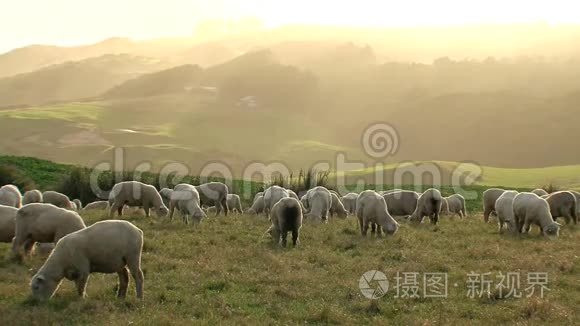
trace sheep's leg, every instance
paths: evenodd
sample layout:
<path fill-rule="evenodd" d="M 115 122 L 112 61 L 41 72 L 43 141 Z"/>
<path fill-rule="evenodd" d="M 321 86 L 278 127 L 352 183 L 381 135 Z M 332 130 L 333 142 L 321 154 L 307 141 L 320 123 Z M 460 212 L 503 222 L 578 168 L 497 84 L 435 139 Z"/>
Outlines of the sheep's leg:
<path fill-rule="evenodd" d="M 227 204 L 227 197 L 224 197 L 221 201 L 221 205 L 223 208 L 225 216 L 229 215 L 228 214 L 229 208 Z"/>
<path fill-rule="evenodd" d="M 376 236 L 378 237 L 382 237 L 382 226 L 381 226 L 377 224 L 374 225 L 376 225 L 376 229 L 377 233 Z"/>
<path fill-rule="evenodd" d="M 123 206 L 118 206 L 120 207 L 117 207 L 118 216 L 121 217 L 123 216 Z"/>
<path fill-rule="evenodd" d="M 489 217 L 491 212 L 492 211 L 487 208 L 484 208 L 484 212 L 483 214 L 484 218 L 484 222 L 487 223 L 489 222 Z"/>
<path fill-rule="evenodd" d="M 364 227 L 363 223 L 363 219 L 359 217 L 358 220 L 358 222 L 361 234 L 362 235 L 364 236 L 363 231 Z"/>
<path fill-rule="evenodd" d="M 298 234 L 298 229 L 297 231 L 296 229 L 292 231 L 292 238 L 293 246 L 295 247 L 297 245 L 299 233 Z"/>
<path fill-rule="evenodd" d="M 25 256 L 30 256 L 35 244 L 35 240 L 34 242 L 33 240 L 29 238 L 25 240 L 24 245 L 24 250 Z"/>
<path fill-rule="evenodd" d="M 170 221 L 173 221 L 173 217 L 175 209 L 175 206 L 173 202 L 170 202 L 170 206 L 169 208 L 170 212 L 169 213 L 169 217 Z"/>
<path fill-rule="evenodd" d="M 150 216 L 150 207 L 148 205 L 144 205 L 143 208 L 145 212 L 145 215 L 148 219 Z"/>
<path fill-rule="evenodd" d="M 77 290 L 78 295 L 83 298 L 85 297 L 86 287 L 88 281 L 89 275 L 88 273 L 81 273 L 75 280 L 75 282 Z"/>
<path fill-rule="evenodd" d="M 143 273 L 140 267 L 133 266 L 133 268 L 129 267 L 130 270 L 133 278 L 135 282 L 136 290 L 136 294 L 137 298 L 142 299 L 143 299 L 143 286 L 144 280 Z"/>
<path fill-rule="evenodd" d="M 498 232 L 501 234 L 503 233 L 504 224 L 503 221 L 500 221 L 498 222 L 499 228 Z"/>
<path fill-rule="evenodd" d="M 129 280 L 129 272 L 127 268 L 128 267 L 123 267 L 123 269 L 122 270 L 118 272 L 119 280 L 118 290 L 117 295 L 118 298 L 125 298 L 127 292 Z"/>
<path fill-rule="evenodd" d="M 23 245 L 24 241 L 19 237 L 17 236 L 13 238 L 12 243 L 12 253 L 15 258 L 21 258 L 20 251 L 20 247 Z"/>
<path fill-rule="evenodd" d="M 366 236 L 369 228 L 369 224 L 368 221 L 364 221 L 363 224 L 362 232 L 362 236 Z"/>
<path fill-rule="evenodd" d="M 282 247 L 286 247 L 287 245 L 287 237 L 288 233 L 289 232 L 285 231 L 281 233 L 281 243 Z"/>
<path fill-rule="evenodd" d="M 376 223 L 371 223 L 371 236 L 375 236 L 376 230 L 376 225 L 377 227 Z"/>

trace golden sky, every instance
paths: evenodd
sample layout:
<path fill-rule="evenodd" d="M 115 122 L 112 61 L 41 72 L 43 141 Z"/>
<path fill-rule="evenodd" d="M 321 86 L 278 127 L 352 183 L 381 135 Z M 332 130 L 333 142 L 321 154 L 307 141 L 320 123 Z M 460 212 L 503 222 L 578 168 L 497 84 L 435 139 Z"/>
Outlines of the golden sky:
<path fill-rule="evenodd" d="M 263 22 L 264 26 L 271 27 L 289 24 L 306 24 L 375 27 L 454 26 L 468 24 L 528 23 L 543 22 L 553 24 L 580 24 L 580 2 L 572 0 L 530 1 L 510 0 L 448 0 L 426 1 L 414 0 L 380 1 L 358 0 L 354 1 L 300 0 L 284 1 L 276 0 L 100 0 L 1 0 L 0 31 L 0 52 L 30 44 L 74 45 L 90 43 L 114 36 L 130 37 L 136 39 L 145 39 L 168 36 L 191 36 L 199 22 L 212 19 L 235 20 L 245 17 L 254 17 Z"/>

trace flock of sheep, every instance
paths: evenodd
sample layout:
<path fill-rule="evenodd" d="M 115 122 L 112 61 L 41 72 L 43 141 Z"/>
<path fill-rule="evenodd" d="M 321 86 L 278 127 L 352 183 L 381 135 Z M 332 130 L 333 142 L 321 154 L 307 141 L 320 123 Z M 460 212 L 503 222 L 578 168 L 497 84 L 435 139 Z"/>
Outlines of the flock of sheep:
<path fill-rule="evenodd" d="M 116 213 L 120 216 L 128 209 L 142 209 L 147 217 L 152 209 L 157 216 L 173 218 L 176 209 L 185 223 L 198 223 L 215 209 L 216 217 L 222 210 L 227 217 L 229 211 L 242 212 L 240 196 L 229 193 L 226 185 L 217 181 L 199 185 L 179 184 L 172 189 L 164 188 L 159 191 L 153 186 L 135 181 L 118 182 L 112 189 L 108 201 L 96 201 L 85 206 L 77 199 L 71 201 L 66 195 L 53 191 L 28 191 L 23 194 L 13 184 L 0 187 L 0 242 L 12 243 L 12 253 L 15 258 L 22 258 L 21 249 L 28 256 L 37 243 L 56 243 L 44 264 L 33 277 L 30 284 L 33 297 L 45 300 L 53 296 L 64 278 L 75 282 L 79 295 L 83 297 L 90 273 L 117 273 L 119 277 L 118 297 L 126 297 L 130 272 L 135 282 L 137 298 L 143 297 L 143 274 L 141 268 L 141 257 L 143 242 L 143 232 L 131 223 L 123 220 L 104 220 L 87 227 L 78 211 L 102 210 L 112 219 Z M 406 219 L 418 224 L 427 216 L 432 224 L 437 224 L 441 215 L 457 214 L 461 218 L 466 216 L 465 199 L 459 193 L 444 198 L 438 189 L 431 188 L 422 193 L 400 189 L 378 192 L 371 190 L 341 196 L 336 192 L 319 186 L 306 191 L 300 198 L 294 191 L 278 186 L 272 186 L 256 194 L 251 205 L 244 213 L 269 217 L 272 226 L 266 231 L 276 243 L 286 247 L 288 233 L 292 235 L 293 246 L 299 244 L 299 235 L 303 222 L 327 223 L 331 217 L 346 218 L 349 214 L 357 217 L 361 233 L 365 237 L 370 227 L 372 234 L 394 234 L 400 228 L 397 220 Z M 536 224 L 544 235 L 558 237 L 560 226 L 555 220 L 560 216 L 577 224 L 579 192 L 561 191 L 549 194 L 540 189 L 521 193 L 492 187 L 483 193 L 484 220 L 488 223 L 489 215 L 497 215 L 500 234 L 505 226 L 512 233 L 529 232 L 531 225 Z"/>

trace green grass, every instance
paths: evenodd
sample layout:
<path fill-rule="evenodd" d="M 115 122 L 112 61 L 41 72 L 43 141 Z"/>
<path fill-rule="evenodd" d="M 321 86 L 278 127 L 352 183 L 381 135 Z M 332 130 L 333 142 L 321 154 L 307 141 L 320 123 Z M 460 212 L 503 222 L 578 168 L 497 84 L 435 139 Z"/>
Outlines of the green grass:
<path fill-rule="evenodd" d="M 62 120 L 70 122 L 87 121 L 98 121 L 103 107 L 95 103 L 69 103 L 59 105 L 36 107 L 7 110 L 0 111 L 0 118 L 24 119 L 43 120 Z"/>
<path fill-rule="evenodd" d="M 302 230 L 300 247 L 293 249 L 282 249 L 272 245 L 263 235 L 269 224 L 264 218 L 245 216 L 209 218 L 196 227 L 182 225 L 180 221 L 169 222 L 135 216 L 127 218 L 145 231 L 145 242 L 142 262 L 145 275 L 145 300 L 135 300 L 132 280 L 127 301 L 115 299 L 116 275 L 93 274 L 88 285 L 88 298 L 81 300 L 76 296 L 72 282 L 65 281 L 50 303 L 35 303 L 29 300 L 29 279 L 42 264 L 44 258 L 37 256 L 20 264 L 6 260 L 0 261 L 0 314 L 3 323 L 12 325 L 65 324 L 276 324 L 396 324 L 419 325 L 446 324 L 574 324 L 579 313 L 580 289 L 578 274 L 580 263 L 577 252 L 580 235 L 576 227 L 564 226 L 560 239 L 550 241 L 538 236 L 536 228 L 531 235 L 518 238 L 497 234 L 497 225 L 482 223 L 480 215 L 461 220 L 444 218 L 436 229 L 426 224 L 416 227 L 403 223 L 396 236 L 379 239 L 360 237 L 354 218 L 334 220 L 327 225 L 305 224 Z M 471 299 L 466 297 L 467 274 L 471 272 L 512 272 L 521 272 L 523 288 L 527 272 L 549 272 L 549 291 L 544 298 L 500 298 L 495 290 L 491 299 Z M 412 299 L 394 298 L 394 277 L 397 272 L 447 272 L 449 278 L 448 299 Z M 392 283 L 388 295 L 374 302 L 364 298 L 358 288 L 359 279 L 364 272 L 373 269 L 383 271 Z M 83 215 L 89 224 L 101 219 L 99 214 Z M 0 243 L 0 257 L 8 256 L 9 245 Z"/>

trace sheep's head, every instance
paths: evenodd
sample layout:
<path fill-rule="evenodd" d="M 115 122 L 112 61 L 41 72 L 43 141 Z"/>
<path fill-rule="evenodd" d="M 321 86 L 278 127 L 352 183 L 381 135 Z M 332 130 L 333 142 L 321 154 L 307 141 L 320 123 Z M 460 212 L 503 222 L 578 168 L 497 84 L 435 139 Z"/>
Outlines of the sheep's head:
<path fill-rule="evenodd" d="M 338 217 L 343 219 L 347 217 L 348 213 L 346 210 L 339 210 L 337 213 L 337 215 Z"/>
<path fill-rule="evenodd" d="M 394 220 L 391 222 L 389 222 L 382 226 L 383 230 L 383 232 L 387 234 L 392 235 L 396 233 L 399 227 L 399 224 L 395 221 Z"/>
<path fill-rule="evenodd" d="M 157 212 L 158 217 L 162 218 L 167 216 L 169 212 L 169 210 L 165 205 L 161 205 L 157 210 L 156 214 Z"/>
<path fill-rule="evenodd" d="M 554 222 L 545 227 L 543 231 L 544 235 L 550 237 L 558 237 L 559 235 L 560 224 L 555 222 Z"/>
<path fill-rule="evenodd" d="M 32 293 L 32 296 L 36 299 L 43 300 L 47 300 L 51 298 L 61 282 L 48 278 L 41 274 L 40 275 L 36 274 L 32 279 L 30 284 Z"/>

